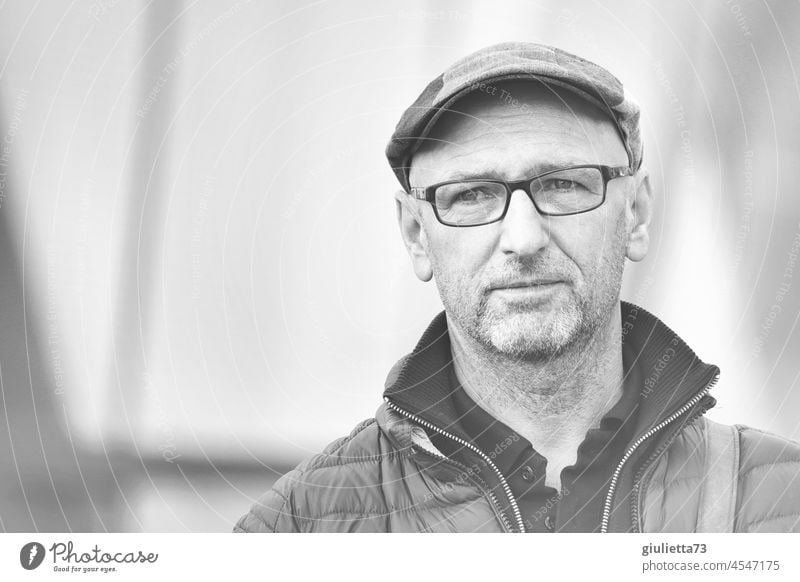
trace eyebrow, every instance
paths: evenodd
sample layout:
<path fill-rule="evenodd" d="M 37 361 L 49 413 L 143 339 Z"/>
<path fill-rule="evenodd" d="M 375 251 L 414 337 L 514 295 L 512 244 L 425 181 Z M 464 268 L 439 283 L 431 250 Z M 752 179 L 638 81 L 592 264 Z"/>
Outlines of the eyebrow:
<path fill-rule="evenodd" d="M 536 162 L 530 166 L 530 171 L 524 174 L 520 179 L 532 177 L 551 171 L 575 166 L 588 165 L 596 165 L 596 163 L 588 161 L 576 159 L 561 159 L 563 160 L 544 162 Z M 450 174 L 439 182 L 445 181 L 468 180 L 484 178 L 502 181 L 508 180 L 498 172 L 496 166 L 489 169 L 481 169 L 457 170 Z"/>

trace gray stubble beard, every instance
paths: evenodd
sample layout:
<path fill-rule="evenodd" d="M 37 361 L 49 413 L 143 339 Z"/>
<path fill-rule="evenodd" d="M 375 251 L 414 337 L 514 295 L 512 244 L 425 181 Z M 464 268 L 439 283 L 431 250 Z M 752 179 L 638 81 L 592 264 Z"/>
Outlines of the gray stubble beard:
<path fill-rule="evenodd" d="M 459 330 L 479 346 L 485 354 L 512 360 L 537 361 L 547 361 L 561 356 L 570 351 L 577 351 L 594 337 L 598 329 L 606 323 L 619 301 L 619 291 L 624 263 L 624 256 L 607 262 L 603 267 L 604 276 L 601 285 L 595 285 L 588 295 L 582 296 L 572 281 L 567 291 L 572 299 L 543 316 L 549 320 L 545 323 L 534 317 L 534 307 L 512 310 L 500 314 L 489 305 L 489 292 L 485 290 L 473 290 L 481 295 L 476 309 L 470 313 L 471 302 L 463 301 L 463 291 L 471 287 L 468 282 L 459 280 L 437 280 L 440 296 L 451 321 L 458 326 Z M 616 293 L 610 293 L 608 298 L 598 298 L 596 290 L 603 291 L 616 288 Z M 537 331 L 531 334 L 531 326 L 541 325 Z"/>
<path fill-rule="evenodd" d="M 547 312 L 539 317 L 535 316 L 534 305 L 527 309 L 524 304 L 518 307 L 514 305 L 511 310 L 501 314 L 489 307 L 488 296 L 484 296 L 470 326 L 472 330 L 465 330 L 486 349 L 501 353 L 507 358 L 522 360 L 546 360 L 557 357 L 591 334 L 596 326 L 590 324 L 595 318 L 586 318 L 584 307 L 570 288 L 574 300 Z"/>

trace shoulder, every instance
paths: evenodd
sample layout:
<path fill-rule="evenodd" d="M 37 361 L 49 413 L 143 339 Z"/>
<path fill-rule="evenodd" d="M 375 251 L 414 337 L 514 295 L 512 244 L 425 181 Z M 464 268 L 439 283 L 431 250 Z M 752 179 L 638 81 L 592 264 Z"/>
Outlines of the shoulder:
<path fill-rule="evenodd" d="M 412 454 L 411 447 L 399 448 L 395 440 L 390 438 L 374 417 L 360 423 L 347 435 L 332 442 L 319 453 L 309 458 L 279 479 L 271 490 L 264 494 L 236 524 L 234 532 L 249 532 L 303 531 L 303 522 L 318 519 L 328 513 L 335 513 L 338 509 L 363 505 L 363 500 L 356 503 L 356 499 L 374 493 L 376 484 L 380 482 L 385 466 Z"/>
<path fill-rule="evenodd" d="M 737 531 L 800 532 L 800 443 L 770 432 L 743 425 L 734 425 L 739 435 L 739 487 L 737 495 Z"/>
<path fill-rule="evenodd" d="M 734 425 L 739 434 L 740 456 L 740 478 L 757 479 L 762 479 L 767 475 L 781 474 L 785 477 L 793 477 L 800 472 L 800 443 L 771 432 L 743 425 Z M 797 485 L 800 486 L 800 479 L 797 479 Z"/>

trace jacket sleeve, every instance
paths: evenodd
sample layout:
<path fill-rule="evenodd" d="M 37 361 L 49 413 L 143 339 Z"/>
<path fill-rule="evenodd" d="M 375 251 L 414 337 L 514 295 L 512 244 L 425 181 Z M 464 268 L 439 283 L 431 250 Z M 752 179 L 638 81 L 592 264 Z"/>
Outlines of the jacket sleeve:
<path fill-rule="evenodd" d="M 275 484 L 272 489 L 263 495 L 251 508 L 248 513 L 240 518 L 233 529 L 234 533 L 286 533 L 302 531 L 301 523 L 302 517 L 294 501 L 296 488 L 303 486 L 308 472 L 320 465 L 325 463 L 334 456 L 356 435 L 368 426 L 374 424 L 374 419 L 367 419 L 354 428 L 350 435 L 337 439 L 324 448 L 322 452 L 304 461 L 293 470 L 282 476 Z"/>
<path fill-rule="evenodd" d="M 740 532 L 800 532 L 800 444 L 769 432 L 741 425 L 736 425 L 740 434 L 740 459 L 737 521 L 735 531 Z"/>
<path fill-rule="evenodd" d="M 295 513 L 290 501 L 293 487 L 302 475 L 302 463 L 301 466 L 287 473 L 278 480 L 273 488 L 262 496 L 251 508 L 248 513 L 240 518 L 234 528 L 234 533 L 259 533 L 296 532 L 300 530 L 294 517 Z"/>

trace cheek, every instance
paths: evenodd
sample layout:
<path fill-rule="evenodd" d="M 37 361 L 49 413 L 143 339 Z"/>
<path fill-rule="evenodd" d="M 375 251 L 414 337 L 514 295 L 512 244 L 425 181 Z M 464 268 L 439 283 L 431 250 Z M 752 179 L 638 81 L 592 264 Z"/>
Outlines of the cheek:
<path fill-rule="evenodd" d="M 433 232 L 429 232 L 428 239 L 429 247 L 428 251 L 434 272 L 434 278 L 438 276 L 439 280 L 446 279 L 453 281 L 457 280 L 463 283 L 480 278 L 483 271 L 491 255 L 492 244 L 482 233 L 470 232 L 466 229 L 443 227 L 445 231 L 438 229 Z"/>
<path fill-rule="evenodd" d="M 558 245 L 578 266 L 587 279 L 593 279 L 592 274 L 605 270 L 608 264 L 618 261 L 624 254 L 625 217 L 620 213 L 614 212 L 604 206 L 594 212 L 572 217 L 574 220 L 564 222 L 557 231 L 551 232 Z"/>

